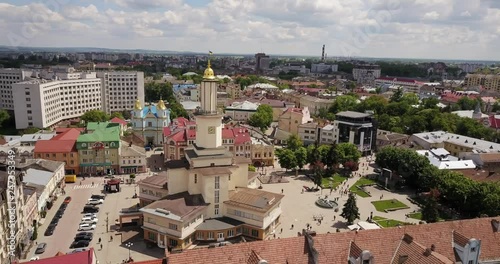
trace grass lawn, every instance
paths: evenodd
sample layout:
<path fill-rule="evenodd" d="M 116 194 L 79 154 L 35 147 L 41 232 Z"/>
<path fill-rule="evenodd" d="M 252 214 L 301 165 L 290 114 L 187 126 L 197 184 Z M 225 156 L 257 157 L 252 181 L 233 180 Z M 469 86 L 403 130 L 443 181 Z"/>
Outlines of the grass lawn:
<path fill-rule="evenodd" d="M 373 184 L 377 184 L 376 183 L 375 181 L 368 178 L 361 178 L 352 186 L 351 186 L 349 190 L 354 193 L 363 198 L 369 197 L 371 196 L 367 193 L 358 188 L 357 187 L 357 186 Z"/>
<path fill-rule="evenodd" d="M 393 199 L 389 200 L 373 201 L 372 203 L 375 207 L 377 211 L 384 212 L 388 209 L 399 208 L 409 208 L 407 205 L 395 199 Z"/>
<path fill-rule="evenodd" d="M 345 177 L 337 173 L 336 172 L 333 176 L 333 181 L 332 185 L 334 189 L 335 188 L 340 185 L 343 181 L 347 179 L 347 177 Z M 322 181 L 322 188 L 330 188 L 330 182 L 332 182 L 332 177 L 327 177 L 329 178 L 323 178 Z"/>
<path fill-rule="evenodd" d="M 415 213 L 411 213 L 407 216 L 410 218 L 417 219 L 417 220 L 421 220 L 422 218 L 422 214 L 421 212 L 417 212 Z"/>
<path fill-rule="evenodd" d="M 392 219 L 389 219 L 377 216 L 373 216 L 373 221 L 377 222 L 379 225 L 385 228 L 401 226 L 409 224 L 407 223 Z"/>

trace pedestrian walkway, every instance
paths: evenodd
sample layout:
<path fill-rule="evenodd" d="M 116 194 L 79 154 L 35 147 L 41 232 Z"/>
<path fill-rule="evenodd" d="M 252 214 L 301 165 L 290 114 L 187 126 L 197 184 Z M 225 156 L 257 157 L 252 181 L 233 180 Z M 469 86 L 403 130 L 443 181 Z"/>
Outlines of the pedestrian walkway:
<path fill-rule="evenodd" d="M 72 188 L 74 189 L 88 189 L 97 188 L 100 186 L 97 184 L 86 184 L 82 185 L 77 185 Z"/>

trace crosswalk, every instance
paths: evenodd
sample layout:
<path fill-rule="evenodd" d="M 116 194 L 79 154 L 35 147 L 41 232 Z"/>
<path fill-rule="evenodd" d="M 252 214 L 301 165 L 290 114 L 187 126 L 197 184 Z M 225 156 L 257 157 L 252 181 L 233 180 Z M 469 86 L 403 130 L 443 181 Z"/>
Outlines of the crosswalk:
<path fill-rule="evenodd" d="M 97 188 L 100 186 L 97 184 L 84 184 L 80 185 L 76 185 L 72 188 L 75 189 L 88 189 Z"/>

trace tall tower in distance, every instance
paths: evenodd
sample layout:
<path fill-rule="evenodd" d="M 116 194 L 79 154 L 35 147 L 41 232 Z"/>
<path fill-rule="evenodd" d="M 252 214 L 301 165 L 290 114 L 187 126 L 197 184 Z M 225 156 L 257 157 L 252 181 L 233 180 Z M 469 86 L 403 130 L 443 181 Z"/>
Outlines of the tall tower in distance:
<path fill-rule="evenodd" d="M 196 120 L 196 132 L 197 134 L 195 143 L 197 148 L 212 149 L 222 147 L 222 115 L 218 112 L 217 105 L 217 91 L 218 81 L 215 76 L 214 72 L 211 67 L 211 63 L 209 58 L 207 67 L 204 72 L 203 80 L 200 86 L 200 108 L 195 112 Z"/>
<path fill-rule="evenodd" d="M 325 55 L 325 45 L 323 45 L 322 48 L 321 62 L 325 62 L 325 58 L 326 60 Z"/>

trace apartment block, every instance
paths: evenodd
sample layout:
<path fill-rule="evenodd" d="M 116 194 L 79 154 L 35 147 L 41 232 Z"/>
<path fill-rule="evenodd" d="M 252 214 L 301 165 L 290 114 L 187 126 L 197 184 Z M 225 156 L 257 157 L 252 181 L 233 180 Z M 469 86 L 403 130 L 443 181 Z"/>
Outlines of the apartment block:
<path fill-rule="evenodd" d="M 499 92 L 500 90 L 500 74 L 495 75 L 493 74 L 483 75 L 485 74 L 468 74 L 465 79 L 463 84 L 467 87 L 481 86 L 483 90 Z"/>
<path fill-rule="evenodd" d="M 0 69 L 0 108 L 8 110 L 14 110 L 14 101 L 12 93 L 12 84 L 24 81 L 24 80 L 32 75 L 32 71 L 28 70 L 13 68 L 8 68 L 4 69 Z"/>
<path fill-rule="evenodd" d="M 115 72 L 98 72 L 97 77 L 102 79 L 102 91 L 101 89 L 102 97 L 102 110 L 108 113 L 125 111 L 126 110 L 132 110 L 137 99 L 144 103 L 144 72 L 122 71 L 117 71 Z"/>
<path fill-rule="evenodd" d="M 96 109 L 100 110 L 102 105 L 101 96 L 102 90 L 101 79 L 97 78 L 95 73 L 81 73 L 78 79 L 50 80 L 42 79 L 36 79 L 12 84 L 12 96 L 13 94 L 15 120 L 17 129 L 24 129 L 30 127 L 48 128 L 63 120 L 79 117 L 88 111 Z"/>

